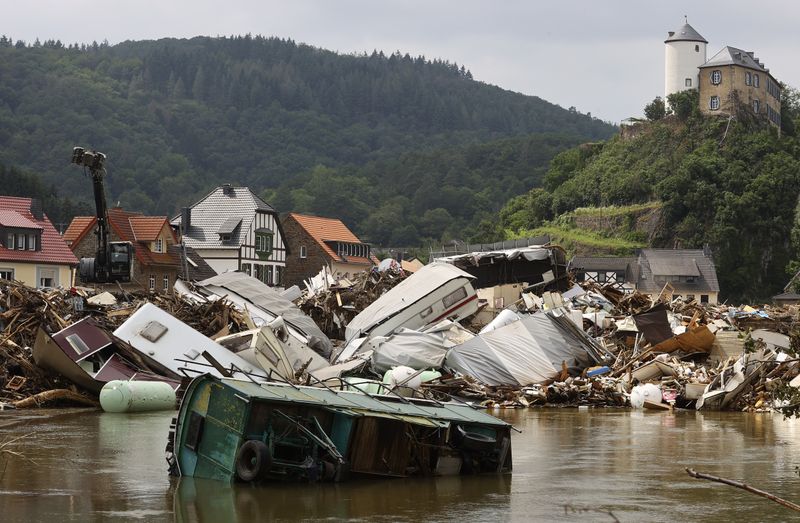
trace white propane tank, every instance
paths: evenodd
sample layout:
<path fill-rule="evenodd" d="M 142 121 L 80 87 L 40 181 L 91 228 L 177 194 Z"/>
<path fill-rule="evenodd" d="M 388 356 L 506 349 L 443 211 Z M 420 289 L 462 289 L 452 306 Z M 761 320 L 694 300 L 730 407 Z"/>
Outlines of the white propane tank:
<path fill-rule="evenodd" d="M 176 396 L 175 391 L 169 383 L 153 381 L 133 381 L 113 380 L 104 385 L 99 394 L 100 403 L 104 411 L 116 413 L 167 410 L 172 410 L 176 408 Z"/>

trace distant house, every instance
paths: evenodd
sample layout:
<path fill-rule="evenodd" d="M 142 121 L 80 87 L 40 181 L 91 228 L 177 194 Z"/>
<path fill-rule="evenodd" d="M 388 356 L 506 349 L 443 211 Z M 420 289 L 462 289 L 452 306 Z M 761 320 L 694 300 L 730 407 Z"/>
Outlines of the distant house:
<path fill-rule="evenodd" d="M 71 286 L 78 261 L 42 210 L 41 202 L 31 198 L 0 196 L 0 279 L 17 280 L 28 286 L 40 288 L 61 286 L 66 287 Z"/>
<path fill-rule="evenodd" d="M 573 271 L 578 282 L 593 283 L 600 285 L 610 285 L 621 290 L 631 290 L 635 288 L 634 268 L 636 263 L 636 257 L 584 257 L 576 256 L 570 261 L 569 269 Z"/>
<path fill-rule="evenodd" d="M 715 266 L 709 249 L 643 249 L 638 253 L 636 288 L 639 292 L 652 295 L 658 295 L 664 288 L 666 284 L 671 285 L 675 293 L 680 295 L 687 300 L 694 299 L 700 303 L 718 304 L 719 286 Z"/>
<path fill-rule="evenodd" d="M 228 271 L 242 271 L 269 285 L 283 285 L 283 274 L 286 264 L 287 248 L 284 243 L 284 236 L 277 213 L 271 206 L 246 187 L 234 187 L 228 183 L 215 189 L 193 205 L 182 210 L 181 214 L 171 219 L 171 224 L 180 230 L 185 244 L 196 251 L 218 274 Z"/>
<path fill-rule="evenodd" d="M 725 46 L 710 59 L 706 59 L 708 41 L 686 22 L 678 30 L 669 32 L 668 37 L 665 41 L 665 101 L 670 94 L 692 89 L 699 90 L 699 109 L 706 114 L 734 115 L 743 110 L 779 128 L 781 124 L 781 84 L 752 52 L 729 46 Z"/>
<path fill-rule="evenodd" d="M 168 222 L 166 216 L 145 216 L 141 213 L 126 211 L 120 208 L 113 208 L 108 210 L 109 220 L 110 241 L 127 241 L 133 243 L 135 255 L 132 266 L 132 281 L 121 285 L 125 288 L 139 288 L 152 291 L 168 292 L 172 290 L 175 281 L 181 270 L 181 257 L 177 248 L 178 239 Z M 73 219 L 63 236 L 64 240 L 75 255 L 79 258 L 96 256 L 97 240 L 95 232 L 97 227 L 97 217 L 80 216 Z M 78 277 L 76 283 L 87 284 Z"/>
<path fill-rule="evenodd" d="M 293 213 L 289 213 L 282 221 L 286 239 L 292 254 L 287 260 L 286 269 L 286 286 L 301 284 L 303 280 L 319 273 L 323 266 L 328 266 L 334 275 L 348 276 L 377 264 L 379 260 L 372 254 L 370 245 L 363 242 L 338 219 L 318 217 Z"/>
<path fill-rule="evenodd" d="M 578 281 L 596 283 L 602 285 L 611 285 L 624 291 L 635 290 L 655 298 L 666 288 L 688 300 L 695 300 L 701 303 L 715 304 L 718 302 L 719 286 L 714 262 L 709 249 L 643 249 L 638 252 L 636 257 L 575 257 L 570 263 L 570 268 Z"/>

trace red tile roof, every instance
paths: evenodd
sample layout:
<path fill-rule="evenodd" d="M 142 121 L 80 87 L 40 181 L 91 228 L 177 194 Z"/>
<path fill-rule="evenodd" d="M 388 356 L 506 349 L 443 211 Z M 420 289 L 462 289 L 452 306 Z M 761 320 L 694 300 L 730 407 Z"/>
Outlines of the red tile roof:
<path fill-rule="evenodd" d="M 110 228 L 123 241 L 129 241 L 133 243 L 136 257 L 142 265 L 159 265 L 180 266 L 180 258 L 173 252 L 155 253 L 150 250 L 148 243 L 154 241 L 165 226 L 169 229 L 176 243 L 177 241 L 174 231 L 169 225 L 166 216 L 151 217 L 145 216 L 138 212 L 130 212 L 116 207 L 108 210 Z M 75 237 L 71 245 L 74 249 L 81 239 L 95 226 L 96 218 L 92 217 L 75 217 L 65 233 L 66 238 L 68 233 L 70 238 Z"/>
<path fill-rule="evenodd" d="M 0 245 L 0 260 L 25 262 L 76 265 L 78 261 L 67 245 L 48 219 L 45 214 L 41 220 L 36 219 L 30 211 L 31 203 L 31 198 L 0 196 L 0 210 L 4 211 L 4 216 L 9 211 L 16 212 L 23 220 L 15 223 L 31 223 L 42 230 L 41 243 L 41 249 L 37 251 L 7 249 Z M 20 227 L 30 227 L 21 225 L 8 225 Z"/>
<path fill-rule="evenodd" d="M 77 244 L 83 237 L 86 233 L 90 231 L 96 221 L 96 217 L 75 217 L 70 224 L 62 236 L 65 242 L 69 245 Z"/>
<path fill-rule="evenodd" d="M 16 211 L 7 209 L 0 209 L 0 225 L 7 227 L 16 227 L 41 230 L 43 227 L 24 217 L 23 215 Z"/>
<path fill-rule="evenodd" d="M 132 216 L 129 220 L 136 241 L 141 241 L 150 242 L 155 241 L 162 230 L 167 221 L 167 217 L 147 216 Z"/>
<path fill-rule="evenodd" d="M 361 241 L 344 223 L 337 219 L 305 215 L 294 213 L 289 213 L 286 219 L 294 219 L 316 242 L 324 251 L 330 257 L 335 260 L 342 260 L 325 241 L 339 241 L 346 242 L 361 243 Z M 378 260 L 373 256 L 369 259 L 362 257 L 347 257 L 346 262 L 357 264 L 377 264 Z"/>

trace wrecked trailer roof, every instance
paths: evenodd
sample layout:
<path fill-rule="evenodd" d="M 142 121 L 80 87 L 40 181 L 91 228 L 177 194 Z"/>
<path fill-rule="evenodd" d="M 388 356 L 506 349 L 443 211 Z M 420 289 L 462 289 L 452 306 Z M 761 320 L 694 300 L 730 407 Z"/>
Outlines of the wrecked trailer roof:
<path fill-rule="evenodd" d="M 558 325 L 563 318 L 551 317 L 549 313 L 539 312 L 533 314 L 521 315 L 519 320 L 482 334 L 449 350 L 445 360 L 445 366 L 471 376 L 485 384 L 495 386 L 506 385 L 523 386 L 546 381 L 561 371 L 562 361 L 569 367 L 586 368 L 597 361 L 596 349 L 586 339 Z"/>
<path fill-rule="evenodd" d="M 204 288 L 218 287 L 238 295 L 275 316 L 281 316 L 285 322 L 299 331 L 308 338 L 308 345 L 322 350 L 318 351 L 325 356 L 329 356 L 332 348 L 329 338 L 323 333 L 312 319 L 301 311 L 295 304 L 282 296 L 277 291 L 255 278 L 241 272 L 226 272 L 195 284 L 199 287 Z"/>
<path fill-rule="evenodd" d="M 427 297 L 454 280 L 463 279 L 465 285 L 475 278 L 466 272 L 452 265 L 444 263 L 434 263 L 425 266 L 404 280 L 399 284 L 381 296 L 350 321 L 346 328 L 346 340 L 351 340 L 363 333 L 368 333 L 374 328 Z"/>
<path fill-rule="evenodd" d="M 527 247 L 516 248 L 483 252 L 475 252 L 444 257 L 436 258 L 436 262 L 447 263 L 458 267 L 472 275 L 476 278 L 476 288 L 484 288 L 511 283 L 546 284 L 553 281 L 562 281 L 567 275 L 567 261 L 566 256 L 562 248 L 555 246 L 532 245 Z"/>

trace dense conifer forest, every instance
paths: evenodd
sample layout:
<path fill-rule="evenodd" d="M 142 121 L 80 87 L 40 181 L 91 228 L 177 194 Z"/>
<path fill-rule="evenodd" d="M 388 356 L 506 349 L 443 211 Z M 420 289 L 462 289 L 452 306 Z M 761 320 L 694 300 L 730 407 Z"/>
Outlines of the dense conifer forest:
<path fill-rule="evenodd" d="M 477 223 L 493 214 L 510 198 L 540 184 L 550 159 L 558 152 L 582 142 L 608 138 L 614 127 L 582 113 L 474 80 L 466 67 L 438 59 L 377 52 L 360 55 L 339 54 L 283 39 L 245 36 L 78 45 L 52 41 L 26 43 L 0 37 L 0 164 L 40 180 L 41 186 L 72 202 L 89 202 L 90 185 L 69 162 L 71 148 L 77 144 L 107 153 L 109 203 L 148 213 L 171 214 L 221 183 L 247 184 L 281 211 L 310 212 L 339 217 L 374 244 L 414 245 L 475 235 Z"/>

